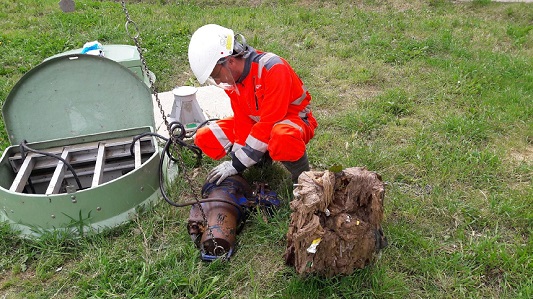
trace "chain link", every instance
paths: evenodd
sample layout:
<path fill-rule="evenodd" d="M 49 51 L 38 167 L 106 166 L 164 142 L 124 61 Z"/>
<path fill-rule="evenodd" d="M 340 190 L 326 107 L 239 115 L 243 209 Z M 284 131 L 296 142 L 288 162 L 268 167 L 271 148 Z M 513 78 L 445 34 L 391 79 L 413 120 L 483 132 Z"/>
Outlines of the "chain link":
<path fill-rule="evenodd" d="M 146 61 L 142 52 L 140 32 L 136 23 L 131 19 L 124 0 L 122 0 L 121 3 L 126 19 L 126 23 L 125 25 L 127 33 L 134 42 L 140 57 L 143 72 L 147 77 L 149 81 L 151 91 L 156 101 L 166 127 L 169 133 L 170 138 L 175 151 L 179 153 L 177 146 L 176 136 L 173 131 L 174 131 L 167 118 L 159 97 L 155 84 L 147 66 Z M 204 210 L 201 204 L 196 191 L 193 186 L 191 178 L 185 175 L 183 175 L 187 181 L 188 185 L 191 186 L 196 203 L 198 206 L 202 216 L 204 224 L 207 228 L 207 233 L 213 243 L 213 252 L 214 256 L 220 248 L 222 250 L 220 257 L 227 253 L 224 248 L 218 245 L 212 231 L 212 228 L 208 225 L 208 221 Z M 179 154 L 179 166 L 185 173 L 185 165 L 181 154 Z M 135 29 L 134 36 L 130 31 L 128 26 L 133 25 Z"/>

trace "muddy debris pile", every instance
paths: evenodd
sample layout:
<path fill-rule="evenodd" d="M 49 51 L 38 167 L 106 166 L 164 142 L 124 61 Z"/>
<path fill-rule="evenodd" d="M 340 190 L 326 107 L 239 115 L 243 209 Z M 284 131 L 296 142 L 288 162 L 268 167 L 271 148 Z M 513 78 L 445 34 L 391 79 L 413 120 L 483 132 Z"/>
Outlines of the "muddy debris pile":
<path fill-rule="evenodd" d="M 373 261 L 378 251 L 386 246 L 387 242 L 381 227 L 383 216 L 384 184 L 378 174 L 359 167 L 352 167 L 336 173 L 329 171 L 308 171 L 300 175 L 298 183 L 294 190 L 295 197 L 290 206 L 292 213 L 287 238 L 287 247 L 285 255 L 285 260 L 287 264 L 295 267 L 297 273 L 302 274 L 314 273 L 328 277 L 339 275 L 349 275 L 356 269 L 365 267 Z"/>

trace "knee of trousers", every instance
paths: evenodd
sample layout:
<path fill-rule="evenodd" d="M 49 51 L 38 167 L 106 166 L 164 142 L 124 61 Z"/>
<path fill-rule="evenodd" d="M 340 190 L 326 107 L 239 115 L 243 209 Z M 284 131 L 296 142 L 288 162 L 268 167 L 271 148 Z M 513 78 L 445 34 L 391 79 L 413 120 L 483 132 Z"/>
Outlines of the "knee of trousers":
<path fill-rule="evenodd" d="M 222 158 L 226 155 L 226 149 L 221 145 L 219 141 L 211 130 L 207 127 L 201 127 L 197 132 L 195 136 L 194 141 L 195 145 L 199 147 L 205 155 L 213 159 L 218 160 Z"/>
<path fill-rule="evenodd" d="M 304 155 L 306 149 L 306 145 L 304 141 L 302 132 L 298 129 L 292 126 L 284 124 L 279 124 L 274 126 L 268 146 L 269 153 L 272 159 L 276 161 L 296 161 Z"/>

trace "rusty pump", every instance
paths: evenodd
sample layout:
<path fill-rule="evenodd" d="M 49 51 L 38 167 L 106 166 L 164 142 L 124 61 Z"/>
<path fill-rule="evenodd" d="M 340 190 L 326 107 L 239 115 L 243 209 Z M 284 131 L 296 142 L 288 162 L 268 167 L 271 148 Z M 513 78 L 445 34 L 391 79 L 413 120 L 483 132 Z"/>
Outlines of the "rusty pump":
<path fill-rule="evenodd" d="M 267 184 L 255 183 L 255 190 L 252 190 L 250 186 L 242 176 L 238 175 L 234 175 L 224 180 L 219 186 L 212 183 L 206 183 L 202 189 L 202 197 L 205 198 L 202 203 L 192 205 L 190 212 L 187 226 L 189 234 L 201 253 L 201 259 L 205 261 L 212 261 L 222 257 L 228 259 L 233 253 L 235 248 L 236 236 L 242 229 L 246 219 L 252 211 L 258 208 L 270 211 L 279 206 L 280 202 L 275 192 L 269 190 Z M 205 212 L 206 218 L 201 215 Z"/>

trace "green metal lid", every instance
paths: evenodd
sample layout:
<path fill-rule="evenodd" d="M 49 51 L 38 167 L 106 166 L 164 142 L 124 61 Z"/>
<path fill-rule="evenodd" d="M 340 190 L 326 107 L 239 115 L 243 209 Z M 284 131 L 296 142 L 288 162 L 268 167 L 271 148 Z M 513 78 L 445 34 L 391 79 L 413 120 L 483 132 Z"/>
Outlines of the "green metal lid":
<path fill-rule="evenodd" d="M 14 145 L 26 140 L 31 143 L 79 136 L 146 126 L 155 127 L 151 92 L 143 82 L 125 67 L 113 60 L 91 55 L 74 54 L 49 59 L 32 69 L 21 78 L 10 92 L 3 106 L 2 113 L 10 142 Z"/>
<path fill-rule="evenodd" d="M 134 73 L 146 83 L 149 87 L 150 85 L 149 79 L 143 70 L 139 52 L 135 46 L 128 45 L 112 44 L 106 44 L 102 46 L 104 57 L 115 61 L 119 63 L 127 68 Z M 76 54 L 81 54 L 84 48 L 78 48 L 60 53 L 45 59 L 45 61 L 51 59 L 61 56 Z M 155 81 L 155 75 L 150 71 L 148 71 L 150 75 L 153 83 Z"/>

